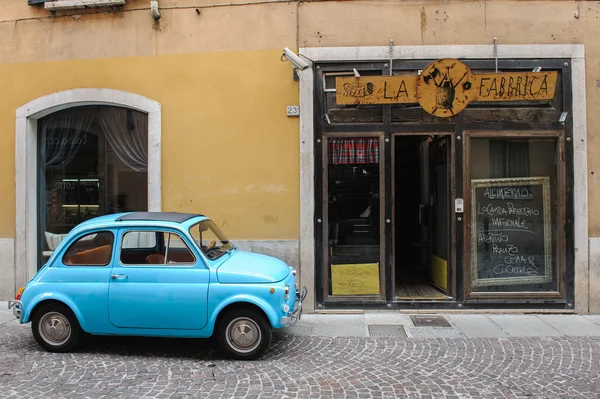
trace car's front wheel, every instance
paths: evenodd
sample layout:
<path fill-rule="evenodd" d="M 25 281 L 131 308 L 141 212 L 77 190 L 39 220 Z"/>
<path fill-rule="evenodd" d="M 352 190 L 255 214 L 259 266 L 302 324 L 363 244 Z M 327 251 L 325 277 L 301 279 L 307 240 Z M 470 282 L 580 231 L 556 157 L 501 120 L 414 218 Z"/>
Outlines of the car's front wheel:
<path fill-rule="evenodd" d="M 263 315 L 252 309 L 237 308 L 229 311 L 221 318 L 217 328 L 217 337 L 219 345 L 226 355 L 239 360 L 252 360 L 258 358 L 265 352 L 269 345 L 272 337 L 272 333 L 270 325 Z"/>
<path fill-rule="evenodd" d="M 35 339 L 40 346 L 46 350 L 52 352 L 67 352 L 76 346 L 79 341 L 80 335 L 80 326 L 73 312 L 65 305 L 54 303 L 43 305 L 35 311 L 32 317 L 32 332 Z"/>

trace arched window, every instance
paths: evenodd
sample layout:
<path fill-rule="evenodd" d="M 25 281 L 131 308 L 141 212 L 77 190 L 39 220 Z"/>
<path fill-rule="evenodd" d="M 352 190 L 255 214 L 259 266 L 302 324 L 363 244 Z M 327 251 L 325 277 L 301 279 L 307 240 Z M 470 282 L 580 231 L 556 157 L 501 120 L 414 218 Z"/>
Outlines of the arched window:
<path fill-rule="evenodd" d="M 132 211 L 146 211 L 148 206 L 148 119 L 146 114 L 135 110 L 113 106 L 80 106 L 52 113 L 38 121 L 38 193 L 39 267 L 45 262 L 67 233 L 79 223 L 97 216 L 113 213 Z"/>

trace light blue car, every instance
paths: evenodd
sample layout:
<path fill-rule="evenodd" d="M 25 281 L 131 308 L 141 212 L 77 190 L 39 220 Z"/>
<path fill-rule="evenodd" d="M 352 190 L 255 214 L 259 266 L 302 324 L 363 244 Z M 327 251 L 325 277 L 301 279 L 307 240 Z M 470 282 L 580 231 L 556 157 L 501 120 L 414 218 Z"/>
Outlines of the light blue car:
<path fill-rule="evenodd" d="M 51 352 L 67 352 L 76 346 L 82 334 L 201 338 L 215 336 L 226 355 L 238 359 L 256 359 L 268 348 L 273 330 L 295 323 L 301 317 L 306 288 L 298 290 L 295 271 L 280 259 L 238 250 L 211 220 L 203 215 L 165 212 L 135 212 L 102 216 L 82 223 L 73 229 L 58 246 L 46 264 L 26 286 L 20 289 L 15 300 L 8 305 L 21 323 L 32 322 L 32 333 L 39 345 Z"/>

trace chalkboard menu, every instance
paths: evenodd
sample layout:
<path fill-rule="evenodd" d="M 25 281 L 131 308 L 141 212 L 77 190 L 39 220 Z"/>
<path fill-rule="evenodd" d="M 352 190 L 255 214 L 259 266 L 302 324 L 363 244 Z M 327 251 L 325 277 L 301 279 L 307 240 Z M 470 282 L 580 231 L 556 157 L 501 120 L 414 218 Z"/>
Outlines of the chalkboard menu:
<path fill-rule="evenodd" d="M 475 179 L 471 183 L 472 212 L 471 227 L 471 263 L 472 287 L 546 283 L 552 281 L 552 251 L 550 201 L 550 185 L 548 177 Z"/>

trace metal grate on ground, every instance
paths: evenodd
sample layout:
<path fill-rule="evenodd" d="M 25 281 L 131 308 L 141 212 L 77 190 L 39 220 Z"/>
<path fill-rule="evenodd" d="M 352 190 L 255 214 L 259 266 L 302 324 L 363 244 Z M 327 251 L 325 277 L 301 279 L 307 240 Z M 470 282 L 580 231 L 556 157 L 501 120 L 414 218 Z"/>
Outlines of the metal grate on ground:
<path fill-rule="evenodd" d="M 416 327 L 451 327 L 447 320 L 442 316 L 435 316 L 422 315 L 418 316 L 410 316 L 413 322 Z"/>
<path fill-rule="evenodd" d="M 368 325 L 368 328 L 370 337 L 407 337 L 406 333 L 403 326 L 399 325 Z"/>

